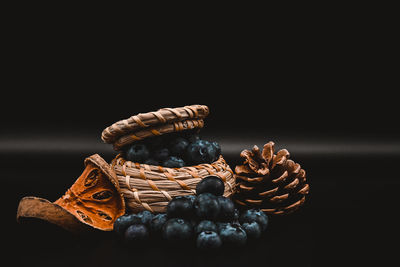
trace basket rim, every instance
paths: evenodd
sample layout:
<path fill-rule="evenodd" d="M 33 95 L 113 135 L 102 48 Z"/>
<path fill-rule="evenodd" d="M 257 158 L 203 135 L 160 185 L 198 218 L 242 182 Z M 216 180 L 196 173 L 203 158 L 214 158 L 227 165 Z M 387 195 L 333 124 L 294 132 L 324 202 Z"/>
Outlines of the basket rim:
<path fill-rule="evenodd" d="M 189 119 L 195 120 L 196 119 L 203 119 L 208 116 L 209 112 L 209 108 L 205 105 L 196 104 L 194 105 L 189 105 L 181 107 L 171 108 L 162 108 L 158 110 L 145 113 L 140 113 L 132 116 L 126 119 L 120 120 L 105 128 L 102 133 L 101 138 L 105 143 L 112 144 L 120 137 L 135 131 L 149 127 L 173 123 L 173 122 L 182 121 Z"/>

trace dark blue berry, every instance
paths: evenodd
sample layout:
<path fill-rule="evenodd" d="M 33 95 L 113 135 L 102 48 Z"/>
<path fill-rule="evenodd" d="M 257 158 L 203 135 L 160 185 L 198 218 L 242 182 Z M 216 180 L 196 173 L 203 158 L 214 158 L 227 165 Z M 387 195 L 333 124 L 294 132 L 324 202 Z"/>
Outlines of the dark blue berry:
<path fill-rule="evenodd" d="M 239 220 L 240 213 L 238 209 L 235 208 L 233 221 L 236 222 L 240 221 Z"/>
<path fill-rule="evenodd" d="M 213 144 L 208 141 L 202 140 L 198 140 L 193 143 L 190 144 L 187 149 L 186 154 L 187 161 L 194 165 L 198 164 L 207 163 L 212 163 L 216 157 L 217 151 L 216 147 L 212 145 Z"/>
<path fill-rule="evenodd" d="M 185 166 L 185 162 L 180 158 L 174 156 L 170 156 L 169 158 L 162 163 L 162 166 L 170 168 L 180 168 Z"/>
<path fill-rule="evenodd" d="M 150 165 L 155 165 L 155 166 L 159 165 L 159 162 L 156 160 L 152 158 L 147 159 L 144 163 Z"/>
<path fill-rule="evenodd" d="M 140 219 L 141 223 L 147 226 L 149 226 L 150 223 L 154 215 L 150 211 L 144 210 L 146 211 L 142 211 L 136 214 Z"/>
<path fill-rule="evenodd" d="M 234 220 L 235 216 L 235 208 L 234 204 L 232 200 L 223 196 L 218 196 L 217 199 L 219 203 L 220 207 L 220 210 L 218 218 L 219 221 L 231 222 Z"/>
<path fill-rule="evenodd" d="M 196 196 L 194 195 L 183 195 L 185 196 L 180 196 L 182 197 L 190 200 L 192 203 L 193 204 L 196 198 Z"/>
<path fill-rule="evenodd" d="M 268 217 L 263 211 L 254 209 L 244 210 L 240 215 L 239 220 L 241 224 L 245 223 L 245 222 L 249 223 L 253 222 L 257 222 L 260 226 L 262 231 L 265 231 L 268 225 Z"/>
<path fill-rule="evenodd" d="M 200 138 L 200 137 L 198 132 L 189 131 L 184 135 L 185 137 L 189 142 L 189 143 L 193 143 L 201 139 Z"/>
<path fill-rule="evenodd" d="M 167 208 L 167 214 L 168 218 L 184 218 L 189 219 L 194 216 L 193 215 L 194 212 L 193 207 L 193 203 L 191 199 L 187 197 L 183 196 L 179 196 L 174 198 L 168 203 Z"/>
<path fill-rule="evenodd" d="M 241 225 L 233 224 L 227 224 L 227 226 L 222 229 L 221 230 L 219 234 L 221 239 L 224 244 L 231 246 L 242 246 L 246 243 L 247 239 L 247 237 L 246 232 L 239 226 Z"/>
<path fill-rule="evenodd" d="M 223 229 L 229 225 L 231 224 L 227 222 L 216 222 L 217 227 L 218 231 L 219 234 Z"/>
<path fill-rule="evenodd" d="M 214 222 L 207 220 L 203 220 L 199 222 L 195 228 L 196 235 L 197 234 L 198 234 L 205 231 L 209 231 L 218 232 L 218 230 L 217 226 Z"/>
<path fill-rule="evenodd" d="M 178 241 L 189 240 L 193 235 L 193 228 L 190 222 L 184 219 L 180 218 L 173 218 L 171 219 L 170 219 L 164 224 L 162 232 L 163 238 L 169 241 Z"/>
<path fill-rule="evenodd" d="M 132 224 L 131 215 L 122 215 L 115 220 L 113 227 L 114 232 L 121 236 L 124 234 L 126 229 Z"/>
<path fill-rule="evenodd" d="M 166 135 L 162 135 L 158 136 L 155 136 L 148 138 L 145 139 L 146 141 L 147 146 L 149 150 L 154 151 L 160 148 L 162 148 L 166 141 Z"/>
<path fill-rule="evenodd" d="M 196 194 L 199 195 L 203 193 L 210 193 L 216 196 L 222 196 L 224 192 L 224 187 L 225 189 L 224 182 L 217 176 L 208 176 L 204 178 L 197 184 L 196 189 Z"/>
<path fill-rule="evenodd" d="M 219 143 L 215 142 L 210 143 L 215 147 L 216 151 L 215 157 L 213 161 L 216 161 L 218 159 L 221 154 L 221 145 L 220 147 Z"/>
<path fill-rule="evenodd" d="M 194 200 L 194 205 L 195 213 L 200 220 L 204 219 L 205 220 L 216 220 L 218 217 L 220 209 L 220 206 L 216 196 L 210 193 L 204 193 L 199 195 L 198 195 L 195 201 Z"/>
<path fill-rule="evenodd" d="M 181 137 L 177 137 L 170 142 L 169 146 L 171 154 L 172 155 L 180 157 L 184 156 L 184 154 L 189 144 L 189 143 L 185 138 Z"/>
<path fill-rule="evenodd" d="M 150 153 L 148 149 L 144 143 L 136 143 L 132 145 L 126 150 L 125 156 L 127 160 L 140 163 L 144 163 L 149 157 Z"/>
<path fill-rule="evenodd" d="M 150 223 L 150 229 L 151 233 L 153 233 L 157 235 L 161 234 L 162 230 L 162 228 L 166 222 L 167 220 L 167 214 L 165 213 L 161 213 L 154 215 Z"/>
<path fill-rule="evenodd" d="M 247 235 L 248 239 L 258 239 L 261 235 L 262 231 L 260 226 L 257 222 L 253 221 L 255 222 L 246 223 L 248 222 L 242 224 L 242 227 L 245 231 Z"/>
<path fill-rule="evenodd" d="M 222 246 L 222 241 L 218 234 L 216 232 L 212 231 L 204 231 L 199 234 L 197 238 L 196 243 L 197 248 L 202 249 L 208 250 L 212 249 L 216 249 Z"/>
<path fill-rule="evenodd" d="M 149 234 L 148 230 L 146 226 L 142 224 L 133 224 L 126 229 L 124 236 L 126 242 L 128 243 L 132 243 L 145 240 L 148 238 Z"/>
<path fill-rule="evenodd" d="M 128 227 L 134 224 L 140 224 L 149 225 L 150 222 L 153 216 L 152 212 L 146 211 L 142 211 L 142 212 L 123 215 L 116 219 L 114 223 L 114 230 L 118 235 L 122 236 L 125 232 Z"/>
<path fill-rule="evenodd" d="M 160 162 L 164 161 L 168 159 L 170 155 L 170 152 L 168 148 L 158 148 L 152 153 L 152 157 L 156 160 Z"/>

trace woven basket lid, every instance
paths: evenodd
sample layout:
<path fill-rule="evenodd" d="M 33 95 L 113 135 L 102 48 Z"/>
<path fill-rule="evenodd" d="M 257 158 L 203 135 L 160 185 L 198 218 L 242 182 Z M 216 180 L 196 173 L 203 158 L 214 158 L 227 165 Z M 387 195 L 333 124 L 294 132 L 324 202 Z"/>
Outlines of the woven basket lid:
<path fill-rule="evenodd" d="M 205 125 L 203 120 L 209 113 L 209 108 L 204 105 L 192 105 L 188 106 L 173 108 L 163 108 L 156 111 L 134 115 L 126 119 L 116 122 L 103 130 L 101 138 L 105 143 L 114 144 L 114 149 L 119 150 L 126 145 L 142 139 L 156 135 L 160 135 L 168 133 L 197 128 L 201 128 Z"/>

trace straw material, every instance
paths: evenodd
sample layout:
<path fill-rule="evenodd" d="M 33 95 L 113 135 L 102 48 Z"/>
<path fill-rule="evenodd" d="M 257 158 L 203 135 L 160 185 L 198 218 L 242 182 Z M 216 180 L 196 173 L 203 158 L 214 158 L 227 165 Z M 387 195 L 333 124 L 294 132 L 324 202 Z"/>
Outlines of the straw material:
<path fill-rule="evenodd" d="M 203 105 L 191 105 L 187 106 L 175 108 L 163 108 L 153 112 L 143 113 L 138 114 L 130 117 L 130 118 L 119 121 L 115 123 L 103 130 L 101 139 L 106 143 L 112 144 L 120 137 L 133 132 L 137 131 L 137 130 L 164 124 L 169 124 L 180 121 L 189 120 L 198 120 L 203 119 L 209 114 L 209 110 L 207 106 Z"/>
<path fill-rule="evenodd" d="M 143 210 L 147 210 L 158 213 L 166 211 L 166 207 L 169 201 L 175 196 L 194 195 L 196 186 L 202 179 L 210 175 L 215 175 L 219 177 L 224 181 L 225 187 L 224 196 L 229 197 L 235 193 L 235 179 L 232 171 L 221 155 L 217 161 L 210 164 L 203 164 L 179 168 L 166 168 L 166 167 L 143 164 L 127 161 L 119 154 L 111 163 L 117 175 L 121 191 L 125 198 L 126 208 L 132 212 L 138 212 Z"/>
<path fill-rule="evenodd" d="M 121 150 L 125 146 L 131 144 L 136 141 L 140 141 L 140 140 L 154 136 L 157 136 L 169 133 L 182 131 L 185 130 L 189 130 L 197 128 L 202 128 L 204 125 L 204 121 L 200 119 L 196 120 L 187 120 L 175 122 L 168 124 L 157 126 L 139 130 L 122 136 L 115 141 L 113 145 L 115 151 Z"/>

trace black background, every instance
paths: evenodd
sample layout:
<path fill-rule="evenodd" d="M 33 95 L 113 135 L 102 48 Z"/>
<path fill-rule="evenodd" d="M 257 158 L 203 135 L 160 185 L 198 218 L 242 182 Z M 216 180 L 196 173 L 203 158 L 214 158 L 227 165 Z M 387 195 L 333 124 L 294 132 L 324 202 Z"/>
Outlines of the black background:
<path fill-rule="evenodd" d="M 399 177 L 397 168 L 400 152 L 398 98 L 395 94 L 398 84 L 394 64 L 398 58 L 390 31 L 367 24 L 361 27 L 357 21 L 347 25 L 326 22 L 322 25 L 316 22 L 290 28 L 293 32 L 281 38 L 265 39 L 265 31 L 239 27 L 213 31 L 209 25 L 204 25 L 209 31 L 187 31 L 182 26 L 169 28 L 158 24 L 146 33 L 141 26 L 127 31 L 106 27 L 96 31 L 90 23 L 77 25 L 68 20 L 57 21 L 38 18 L 27 20 L 18 15 L 7 29 L 4 78 L 2 89 L 0 148 L 3 208 L 2 220 L 6 255 L 22 266 L 67 266 L 109 266 L 113 264 L 159 266 L 315 266 L 335 264 L 346 265 L 368 263 L 385 264 L 393 258 L 396 246 L 390 245 L 395 239 L 397 222 Z M 239 152 L 256 144 L 260 146 L 272 139 L 277 149 L 288 148 L 292 158 L 306 170 L 311 189 L 305 206 L 295 214 L 285 217 L 272 217 L 269 229 L 261 241 L 236 250 L 225 250 L 205 255 L 190 247 L 170 247 L 163 244 L 152 244 L 136 249 L 128 249 L 118 245 L 111 234 L 101 233 L 88 237 L 75 237 L 52 226 L 39 224 L 21 225 L 16 223 L 15 216 L 19 200 L 26 195 L 39 196 L 54 201 L 68 189 L 83 170 L 83 159 L 97 152 L 109 162 L 115 155 L 111 148 L 100 140 L 102 130 L 114 122 L 141 112 L 153 111 L 163 107 L 177 107 L 192 104 L 209 105 L 210 114 L 202 131 L 204 137 L 221 143 L 223 155 L 232 168 L 240 162 Z"/>

